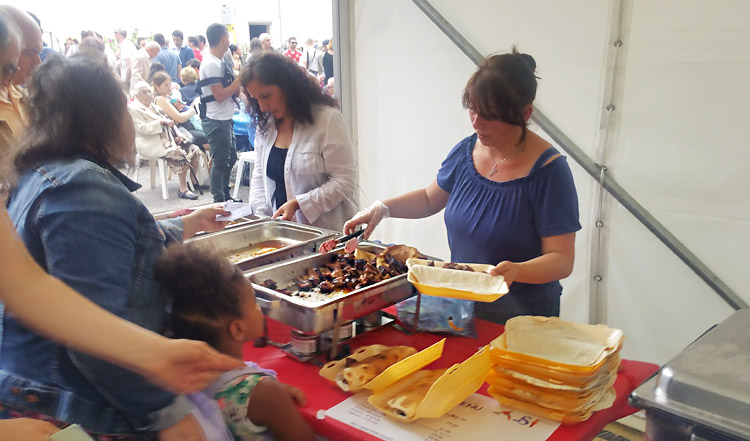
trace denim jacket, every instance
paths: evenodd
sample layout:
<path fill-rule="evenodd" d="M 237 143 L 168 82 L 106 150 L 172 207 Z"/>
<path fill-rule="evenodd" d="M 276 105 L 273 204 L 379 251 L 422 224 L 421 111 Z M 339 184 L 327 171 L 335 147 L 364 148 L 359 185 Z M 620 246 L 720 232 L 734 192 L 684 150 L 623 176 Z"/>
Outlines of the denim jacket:
<path fill-rule="evenodd" d="M 142 203 L 130 194 L 138 185 L 113 168 L 102 166 L 86 158 L 51 161 L 21 175 L 11 198 L 8 211 L 20 236 L 36 262 L 48 272 L 105 309 L 144 328 L 159 332 L 164 329 L 168 305 L 153 276 L 153 267 L 168 240 L 182 240 L 181 220 L 158 224 Z M 62 346 L 30 330 L 0 306 L 0 403 L 12 408 L 19 408 L 49 415 L 60 421 L 76 423 L 93 432 L 103 434 L 136 434 L 170 427 L 188 414 L 190 406 L 186 399 L 164 391 L 134 373 Z"/>

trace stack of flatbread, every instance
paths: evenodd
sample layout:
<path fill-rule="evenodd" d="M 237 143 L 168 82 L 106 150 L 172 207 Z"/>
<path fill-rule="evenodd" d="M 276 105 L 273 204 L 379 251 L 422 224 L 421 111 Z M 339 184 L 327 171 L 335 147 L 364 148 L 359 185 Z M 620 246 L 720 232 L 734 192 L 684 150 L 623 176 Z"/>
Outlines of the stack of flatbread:
<path fill-rule="evenodd" d="M 573 424 L 588 419 L 594 411 L 607 408 L 612 405 L 615 396 L 613 387 L 620 361 L 619 353 L 623 340 L 622 331 L 601 325 L 584 325 L 565 321 L 555 317 L 520 316 L 509 320 L 505 327 L 505 333 L 490 343 L 493 367 L 487 379 L 490 386 L 489 393 L 504 405 L 568 424 Z"/>

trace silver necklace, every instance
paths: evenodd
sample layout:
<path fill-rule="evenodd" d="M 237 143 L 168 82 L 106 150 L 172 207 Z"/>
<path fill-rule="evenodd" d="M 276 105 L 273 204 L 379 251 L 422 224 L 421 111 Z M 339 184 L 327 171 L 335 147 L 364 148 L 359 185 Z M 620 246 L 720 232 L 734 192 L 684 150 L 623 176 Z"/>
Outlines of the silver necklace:
<path fill-rule="evenodd" d="M 491 169 L 489 175 L 490 177 L 494 176 L 497 172 L 497 169 L 498 165 L 506 161 L 515 155 L 520 151 L 518 150 L 517 150 L 499 161 L 495 162 L 490 153 L 488 147 L 488 155 L 491 160 L 494 164 Z"/>

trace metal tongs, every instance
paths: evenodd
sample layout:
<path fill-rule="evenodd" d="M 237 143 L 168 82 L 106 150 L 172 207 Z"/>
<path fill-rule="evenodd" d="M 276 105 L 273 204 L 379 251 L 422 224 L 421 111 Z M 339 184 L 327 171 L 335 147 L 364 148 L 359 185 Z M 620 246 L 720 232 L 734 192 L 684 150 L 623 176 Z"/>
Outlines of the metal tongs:
<path fill-rule="evenodd" d="M 331 239 L 321 244 L 318 251 L 321 253 L 326 253 L 332 251 L 337 245 L 346 241 L 346 244 L 344 249 L 346 253 L 352 253 L 356 250 L 359 243 L 358 236 L 362 235 L 365 229 L 360 229 L 350 234 L 337 238 Z"/>

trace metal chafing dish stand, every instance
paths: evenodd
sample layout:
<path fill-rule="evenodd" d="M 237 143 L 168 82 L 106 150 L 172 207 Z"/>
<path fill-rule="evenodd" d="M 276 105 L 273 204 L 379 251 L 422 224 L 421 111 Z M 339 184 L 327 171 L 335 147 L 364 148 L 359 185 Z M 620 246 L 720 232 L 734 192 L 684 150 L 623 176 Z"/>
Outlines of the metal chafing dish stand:
<path fill-rule="evenodd" d="M 660 369 L 658 373 L 636 389 L 630 396 L 630 404 L 647 410 L 646 440 L 654 441 L 750 441 L 750 310 L 744 309 L 736 312 L 722 323 L 709 330 Z"/>
<path fill-rule="evenodd" d="M 244 271 L 284 260 L 314 253 L 324 241 L 341 234 L 335 231 L 287 221 L 267 219 L 265 220 L 190 239 L 191 242 L 209 243 L 218 249 L 225 250 L 227 255 L 231 255 L 263 242 L 273 240 L 280 240 L 290 244 L 274 251 L 240 260 L 235 262 L 240 269 Z"/>
<path fill-rule="evenodd" d="M 407 275 L 403 274 L 348 293 L 324 300 L 310 300 L 288 295 L 261 285 L 267 278 L 275 281 L 280 288 L 293 284 L 296 278 L 306 273 L 307 269 L 320 266 L 332 261 L 333 256 L 342 252 L 343 248 L 339 247 L 331 252 L 307 256 L 267 266 L 263 268 L 248 272 L 246 276 L 253 284 L 256 294 L 256 300 L 266 316 L 291 326 L 300 332 L 313 338 L 329 330 L 332 334 L 329 359 L 333 359 L 338 354 L 342 324 L 347 323 L 380 311 L 382 309 L 417 294 L 417 313 L 414 324 L 418 323 L 418 313 L 421 296 L 407 280 Z M 378 254 L 385 249 L 386 245 L 363 242 L 358 245 L 359 250 L 374 254 Z M 305 355 L 291 351 L 291 344 L 275 344 L 300 361 L 310 361 L 314 359 L 314 354 Z"/>

